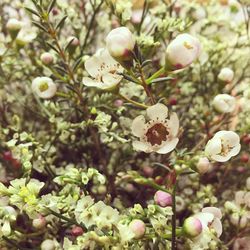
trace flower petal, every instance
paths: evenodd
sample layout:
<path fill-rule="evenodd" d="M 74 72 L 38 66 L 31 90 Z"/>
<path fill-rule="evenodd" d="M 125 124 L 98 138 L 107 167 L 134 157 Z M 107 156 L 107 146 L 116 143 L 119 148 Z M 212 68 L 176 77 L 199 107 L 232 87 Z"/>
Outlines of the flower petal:
<path fill-rule="evenodd" d="M 203 229 L 207 228 L 208 224 L 212 222 L 214 219 L 214 215 L 210 213 L 202 212 L 196 214 L 192 217 L 198 218 L 201 221 Z"/>
<path fill-rule="evenodd" d="M 102 63 L 103 63 L 97 55 L 93 55 L 93 56 L 87 59 L 84 64 L 86 70 L 89 74 L 90 75 L 95 78 L 96 77 L 100 74 L 100 71 Z"/>
<path fill-rule="evenodd" d="M 228 161 L 231 157 L 230 154 L 228 154 L 224 156 L 218 154 L 216 155 L 211 155 L 210 157 L 215 161 L 220 162 L 224 162 Z"/>
<path fill-rule="evenodd" d="M 179 128 L 179 121 L 178 117 L 176 113 L 172 113 L 168 122 L 168 125 L 171 132 L 172 136 L 177 136 Z"/>
<path fill-rule="evenodd" d="M 144 134 L 145 123 L 145 119 L 143 115 L 139 115 L 141 116 L 137 116 L 133 121 L 131 126 L 132 132 L 133 135 L 138 137 L 142 137 Z"/>
<path fill-rule="evenodd" d="M 92 79 L 88 77 L 83 77 L 82 82 L 85 86 L 94 87 L 95 87 L 102 88 L 100 87 L 104 84 L 103 83 Z"/>
<path fill-rule="evenodd" d="M 158 103 L 152 106 L 147 109 L 147 114 L 150 119 L 155 120 L 159 119 L 160 120 L 165 120 L 168 116 L 168 109 L 164 104 Z"/>
<path fill-rule="evenodd" d="M 221 144 L 221 139 L 219 138 L 214 137 L 210 140 L 209 140 L 205 148 L 205 152 L 210 156 L 212 156 L 220 153 L 222 149 Z"/>
<path fill-rule="evenodd" d="M 133 148 L 137 151 L 142 151 L 148 153 L 152 152 L 152 149 L 149 144 L 144 142 L 138 141 L 133 141 L 132 146 L 133 144 Z"/>
<path fill-rule="evenodd" d="M 178 138 L 175 138 L 170 141 L 167 141 L 165 145 L 158 150 L 156 152 L 160 154 L 166 154 L 172 151 L 176 146 L 179 140 Z"/>
<path fill-rule="evenodd" d="M 243 191 L 237 191 L 235 194 L 235 201 L 237 205 L 239 205 L 244 204 L 244 200 L 245 192 Z"/>
<path fill-rule="evenodd" d="M 217 218 L 220 219 L 222 218 L 222 215 L 221 210 L 215 207 L 206 207 L 202 209 L 202 212 L 211 213 Z"/>
<path fill-rule="evenodd" d="M 216 231 L 217 235 L 217 237 L 220 237 L 222 233 L 222 224 L 220 220 L 221 219 L 215 218 L 211 225 L 212 228 Z"/>
<path fill-rule="evenodd" d="M 115 74 L 107 73 L 103 75 L 102 79 L 103 81 L 106 85 L 107 86 L 108 86 L 112 87 L 116 85 L 122 80 L 122 76 Z"/>
<path fill-rule="evenodd" d="M 230 155 L 231 157 L 236 155 L 240 152 L 241 146 L 239 143 L 238 145 L 232 148 L 230 152 Z"/>

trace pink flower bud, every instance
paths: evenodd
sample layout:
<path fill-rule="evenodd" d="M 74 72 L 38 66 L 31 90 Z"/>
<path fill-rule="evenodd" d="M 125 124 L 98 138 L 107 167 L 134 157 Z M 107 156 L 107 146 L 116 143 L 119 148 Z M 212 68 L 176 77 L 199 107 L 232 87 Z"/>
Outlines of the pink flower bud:
<path fill-rule="evenodd" d="M 41 60 L 43 64 L 48 65 L 52 64 L 54 60 L 53 56 L 50 54 L 50 53 L 46 52 L 41 55 L 40 60 Z"/>
<path fill-rule="evenodd" d="M 80 43 L 78 38 L 74 37 L 75 36 L 71 36 L 67 39 L 67 43 L 68 42 L 72 41 L 70 45 L 70 46 L 75 47 L 79 46 Z"/>
<path fill-rule="evenodd" d="M 135 44 L 135 40 L 132 34 L 128 28 L 124 27 L 114 28 L 107 36 L 106 39 L 107 48 L 111 56 L 115 58 L 115 59 L 124 60 L 129 60 L 131 57 L 131 52 L 134 48 Z"/>
<path fill-rule="evenodd" d="M 114 105 L 117 107 L 121 107 L 123 105 L 123 101 L 124 100 L 118 99 L 114 101 Z"/>
<path fill-rule="evenodd" d="M 35 229 L 41 229 L 45 227 L 46 223 L 46 220 L 41 214 L 37 219 L 33 219 L 32 224 Z"/>
<path fill-rule="evenodd" d="M 198 39 L 190 35 L 185 33 L 186 34 L 181 34 L 176 37 L 168 46 L 166 52 L 166 56 L 167 64 L 170 64 L 171 67 L 175 69 L 181 69 L 186 67 L 192 63 L 193 61 L 197 59 L 200 53 L 201 48 L 200 43 Z"/>
<path fill-rule="evenodd" d="M 207 157 L 201 157 L 198 162 L 196 166 L 199 173 L 202 174 L 206 173 L 211 170 L 211 165 Z"/>
<path fill-rule="evenodd" d="M 160 191 L 160 190 L 156 192 L 154 196 L 155 203 L 160 206 L 163 207 L 171 206 L 172 204 L 172 198 L 170 194 L 163 191 Z"/>
<path fill-rule="evenodd" d="M 71 230 L 71 232 L 72 236 L 78 237 L 76 236 L 81 236 L 84 232 L 82 228 L 78 226 L 74 226 Z"/>
<path fill-rule="evenodd" d="M 142 237 L 145 233 L 146 228 L 145 224 L 142 220 L 136 219 L 134 219 L 129 225 L 129 227 L 135 235 L 135 238 L 138 239 Z"/>
<path fill-rule="evenodd" d="M 202 231 L 202 225 L 201 221 L 197 218 L 193 217 L 187 217 L 189 218 L 185 219 L 183 226 L 183 230 L 186 235 L 191 237 L 195 237 L 199 235 Z"/>

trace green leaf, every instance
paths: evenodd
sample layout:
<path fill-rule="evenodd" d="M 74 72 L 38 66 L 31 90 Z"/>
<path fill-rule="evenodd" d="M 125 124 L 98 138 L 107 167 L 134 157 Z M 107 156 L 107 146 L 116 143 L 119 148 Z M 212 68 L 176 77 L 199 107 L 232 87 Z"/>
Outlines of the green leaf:
<path fill-rule="evenodd" d="M 32 21 L 33 24 L 40 29 L 46 32 L 47 33 L 48 33 L 47 28 L 46 30 L 46 26 L 45 28 L 42 24 L 38 23 L 40 22 Z"/>
<path fill-rule="evenodd" d="M 141 66 L 144 67 L 152 63 L 152 60 L 145 60 L 142 64 Z"/>
<path fill-rule="evenodd" d="M 32 9 L 28 7 L 25 7 L 26 10 L 32 14 L 33 14 L 41 18 L 41 15 L 40 17 L 39 13 Z"/>
<path fill-rule="evenodd" d="M 81 57 L 77 59 L 73 66 L 73 71 L 75 71 L 78 67 L 82 61 L 82 58 Z"/>
<path fill-rule="evenodd" d="M 170 80 L 171 80 L 175 79 L 171 77 L 160 77 L 162 78 L 157 78 L 151 81 L 153 82 L 150 83 L 155 83 L 162 82 Z"/>
<path fill-rule="evenodd" d="M 56 26 L 56 29 L 58 29 L 62 28 L 64 24 L 67 17 L 66 15 L 65 15 Z"/>
<path fill-rule="evenodd" d="M 48 13 L 50 13 L 54 7 L 56 3 L 56 0 L 52 0 L 48 7 L 48 11 L 47 9 Z"/>
<path fill-rule="evenodd" d="M 50 43 L 47 42 L 46 44 L 52 49 L 58 53 L 59 54 L 60 54 L 59 50 L 54 46 Z"/>
<path fill-rule="evenodd" d="M 75 38 L 72 38 L 65 47 L 64 51 L 65 50 L 66 52 L 69 46 L 70 46 L 74 39 Z"/>

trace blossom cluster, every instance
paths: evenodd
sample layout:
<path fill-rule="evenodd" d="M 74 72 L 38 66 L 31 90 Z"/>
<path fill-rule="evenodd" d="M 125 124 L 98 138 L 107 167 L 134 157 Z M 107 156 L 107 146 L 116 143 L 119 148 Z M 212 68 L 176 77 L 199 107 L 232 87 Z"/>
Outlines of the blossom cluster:
<path fill-rule="evenodd" d="M 129 249 L 214 250 L 219 249 L 250 250 L 250 151 L 250 74 L 250 16 L 248 0 L 96 0 L 92 1 L 66 0 L 4 0 L 0 5 L 0 249 L 80 250 L 85 249 L 104 249 L 121 250 Z"/>

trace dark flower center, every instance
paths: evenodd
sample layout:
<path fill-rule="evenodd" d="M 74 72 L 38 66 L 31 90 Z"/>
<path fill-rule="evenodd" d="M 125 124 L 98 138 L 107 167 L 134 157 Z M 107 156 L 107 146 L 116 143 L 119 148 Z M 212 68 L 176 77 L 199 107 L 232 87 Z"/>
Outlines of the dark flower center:
<path fill-rule="evenodd" d="M 159 123 L 156 124 L 150 128 L 148 130 L 146 134 L 147 140 L 152 146 L 157 145 L 155 144 L 159 145 L 163 142 L 161 141 L 166 141 L 169 133 L 167 129 L 163 124 Z"/>

